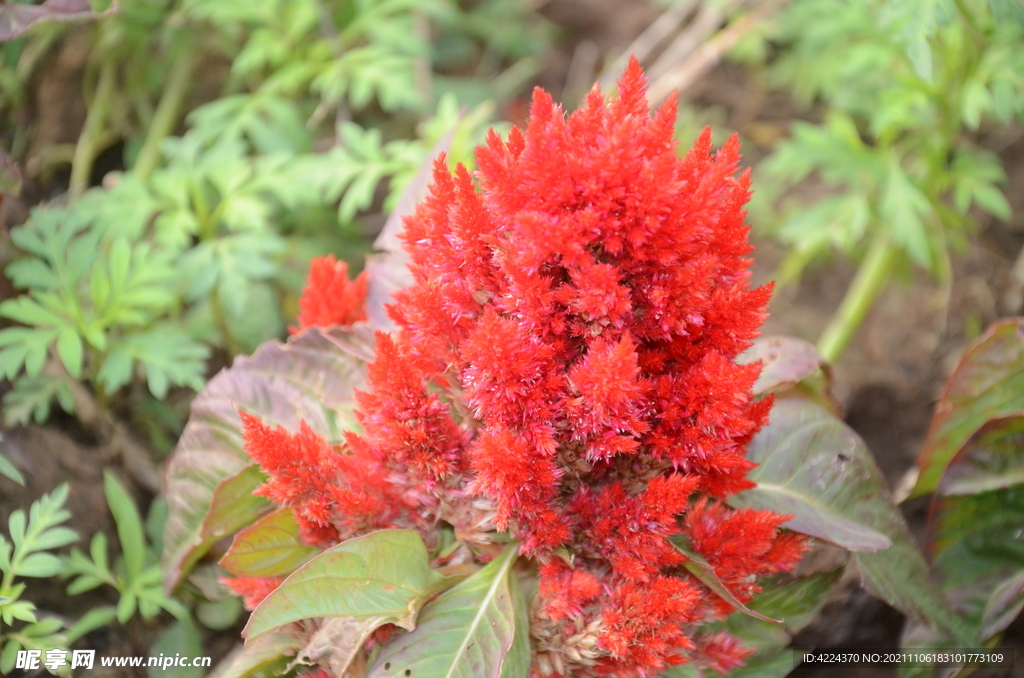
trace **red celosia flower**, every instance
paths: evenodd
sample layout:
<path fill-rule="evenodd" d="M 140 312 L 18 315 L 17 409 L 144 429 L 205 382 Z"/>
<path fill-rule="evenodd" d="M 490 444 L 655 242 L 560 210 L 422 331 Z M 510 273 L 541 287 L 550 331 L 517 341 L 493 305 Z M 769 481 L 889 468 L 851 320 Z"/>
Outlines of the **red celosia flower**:
<path fill-rule="evenodd" d="M 681 653 L 694 647 L 685 631 L 685 626 L 694 619 L 693 612 L 699 595 L 696 587 L 689 582 L 673 577 L 659 576 L 646 583 L 624 582 L 613 591 L 608 604 L 602 612 L 608 631 L 600 638 L 600 644 L 612 657 L 598 666 L 597 675 L 611 675 L 619 677 L 652 675 L 671 665 L 685 663 L 686 657 Z"/>
<path fill-rule="evenodd" d="M 733 362 L 758 333 L 771 292 L 770 286 L 750 290 L 744 205 L 749 196 L 749 172 L 737 174 L 739 155 L 736 137 L 715 153 L 707 130 L 683 158 L 675 154 L 673 100 L 649 116 L 643 73 L 634 59 L 607 104 L 596 87 L 568 119 L 546 93 L 536 91 L 526 132 L 513 129 L 505 142 L 493 131 L 478 152 L 479 174 L 437 161 L 430 195 L 407 221 L 404 237 L 413 280 L 388 310 L 400 329 L 393 337 L 379 333 L 377 355 L 356 404 L 363 433 L 346 436 L 348 454 L 338 453 L 303 429 L 294 437 L 247 423 L 247 448 L 272 476 L 265 494 L 296 509 L 311 537 L 328 542 L 379 526 L 412 526 L 431 539 L 438 521 L 449 522 L 467 545 L 488 542 L 487 530 L 509 531 L 539 564 L 539 590 L 531 626 L 536 675 L 645 677 L 694 657 L 718 671 L 737 665 L 747 652 L 727 635 L 690 637 L 691 627 L 730 611 L 730 606 L 690 575 L 669 538 L 682 532 L 737 597 L 747 601 L 758 589 L 752 577 L 792 568 L 803 550 L 802 538 L 779 531 L 785 517 L 762 511 L 728 509 L 720 500 L 750 487 L 745 447 L 767 419 L 772 399 L 754 400 L 751 392 L 760 367 Z"/>
<path fill-rule="evenodd" d="M 333 255 L 321 256 L 311 260 L 307 283 L 299 300 L 298 327 L 290 326 L 289 331 L 293 334 L 307 327 L 328 327 L 332 325 L 348 325 L 366 319 L 365 302 L 368 289 L 367 271 L 363 271 L 353 282 L 348 279 L 348 264 L 343 261 L 336 261 Z"/>
<path fill-rule="evenodd" d="M 304 540 L 313 545 L 330 546 L 361 530 L 393 526 L 398 510 L 395 492 L 381 475 L 379 465 L 365 455 L 338 453 L 303 421 L 297 434 L 292 435 L 281 428 L 269 428 L 256 417 L 240 412 L 243 424 L 243 436 L 246 452 L 270 475 L 270 480 L 256 492 L 283 506 L 292 508 Z"/>
<path fill-rule="evenodd" d="M 686 512 L 684 529 L 694 549 L 702 555 L 714 569 L 718 576 L 741 601 L 747 602 L 761 589 L 752 582 L 752 575 L 774 574 L 791 568 L 805 549 L 802 536 L 791 533 L 778 534 L 779 526 L 791 516 L 783 516 L 767 511 L 748 508 L 732 509 L 720 503 L 701 498 Z M 724 615 L 731 611 L 731 606 L 712 594 L 711 603 Z"/>
<path fill-rule="evenodd" d="M 733 669 L 744 664 L 744 659 L 756 651 L 752 648 L 745 648 L 739 643 L 738 639 L 725 632 L 721 632 L 714 634 L 702 634 L 693 638 L 695 647 L 691 653 L 691 659 L 696 660 L 723 676 Z"/>
<path fill-rule="evenodd" d="M 238 577 L 236 578 L 221 578 L 221 582 L 242 598 L 244 607 L 248 610 L 253 610 L 284 581 L 284 577 Z"/>

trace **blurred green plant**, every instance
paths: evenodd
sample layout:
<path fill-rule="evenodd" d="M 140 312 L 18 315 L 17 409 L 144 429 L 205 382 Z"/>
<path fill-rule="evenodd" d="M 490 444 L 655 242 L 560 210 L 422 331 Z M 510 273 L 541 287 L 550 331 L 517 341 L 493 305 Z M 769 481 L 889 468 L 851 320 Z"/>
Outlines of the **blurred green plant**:
<path fill-rule="evenodd" d="M 68 595 L 77 595 L 106 584 L 115 589 L 119 596 L 117 607 L 101 607 L 92 609 L 92 614 L 125 624 L 138 612 L 146 620 L 165 610 L 181 621 L 189 618 L 188 610 L 181 602 L 166 595 L 163 590 L 157 552 L 147 543 L 143 523 L 134 502 L 114 475 L 108 471 L 104 475 L 105 494 L 116 524 L 122 555 L 112 567 L 109 561 L 106 534 L 98 531 L 91 540 L 88 556 L 76 548 L 63 560 L 63 577 L 76 577 L 67 587 Z"/>
<path fill-rule="evenodd" d="M 27 517 L 24 511 L 18 510 L 11 514 L 8 525 L 9 539 L 0 534 L 0 570 L 4 574 L 0 583 L 0 618 L 6 627 L 0 635 L 0 670 L 7 675 L 14 668 L 18 650 L 66 650 L 74 641 L 109 621 L 101 611 L 93 610 L 87 612 L 75 623 L 68 625 L 60 618 L 42 614 L 33 602 L 23 598 L 27 584 L 15 578 L 47 578 L 64 574 L 65 564 L 53 551 L 78 540 L 78 534 L 61 524 L 71 517 L 64 506 L 70 488 L 65 483 L 32 504 Z M 62 674 L 70 674 L 65 665 Z"/>
<path fill-rule="evenodd" d="M 369 246 L 358 217 L 382 202 L 388 210 L 439 138 L 454 128 L 449 159 L 466 164 L 495 108 L 487 97 L 508 97 L 536 67 L 531 52 L 544 43 L 544 27 L 506 1 L 492 0 L 463 9 L 455 2 L 270 0 L 241 4 L 225 1 L 126 0 L 103 14 L 89 13 L 91 44 L 85 82 L 88 115 L 73 153 L 49 153 L 47 162 L 71 162 L 68 198 L 37 209 L 10 237 L 23 256 L 8 266 L 7 275 L 23 294 L 0 304 L 0 315 L 20 324 L 0 329 L 0 374 L 15 384 L 4 400 L 7 425 L 46 420 L 54 399 L 68 413 L 76 409 L 71 380 L 85 381 L 104 411 L 139 377 L 155 398 L 164 399 L 171 387 L 202 388 L 213 348 L 235 356 L 283 333 L 309 257 L 329 251 L 363 254 Z M 36 20 L 0 52 L 0 110 L 12 117 L 24 103 L 24 87 L 45 52 L 54 48 L 70 30 L 65 22 Z M 173 137 L 201 69 L 222 78 L 225 95 L 190 111 L 184 136 Z M 104 186 L 87 190 L 99 153 L 122 141 L 128 171 L 107 176 Z M 14 159 L 24 160 L 26 132 L 15 124 Z M 457 101 L 463 95 L 480 103 L 468 114 Z M 500 15 L 505 23 L 500 31 L 486 19 Z M 446 39 L 440 48 L 430 45 L 434 32 Z"/>
<path fill-rule="evenodd" d="M 784 200 L 783 218 L 774 225 L 774 233 L 791 251 L 778 272 L 780 284 L 795 280 L 806 265 L 831 250 L 860 260 L 860 267 L 839 309 L 819 339 L 818 347 L 826 359 L 833 363 L 846 347 L 878 295 L 896 270 L 911 264 L 934 274 L 948 295 L 951 278 L 950 251 L 963 247 L 980 213 L 1007 221 L 1011 208 L 999 186 L 1006 178 L 998 157 L 979 142 L 982 132 L 1019 123 L 1024 117 L 1024 11 L 1013 0 L 873 0 L 837 3 L 826 0 L 802 0 L 792 3 L 778 19 L 780 51 L 768 74 L 773 85 L 789 89 L 802 104 L 822 107 L 822 124 L 799 122 L 759 169 L 761 186 L 774 185 L 774 196 L 814 175 L 824 187 L 824 196 L 810 205 L 796 196 Z"/>

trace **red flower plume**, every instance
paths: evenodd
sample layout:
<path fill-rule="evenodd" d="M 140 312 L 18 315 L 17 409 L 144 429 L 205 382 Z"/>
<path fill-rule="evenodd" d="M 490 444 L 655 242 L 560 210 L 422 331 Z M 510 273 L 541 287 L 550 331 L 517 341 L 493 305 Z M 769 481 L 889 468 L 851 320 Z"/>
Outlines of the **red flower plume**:
<path fill-rule="evenodd" d="M 289 328 L 292 335 L 307 327 L 328 327 L 334 325 L 351 325 L 366 318 L 365 301 L 368 289 L 367 274 L 365 270 L 353 281 L 348 278 L 348 264 L 343 261 L 336 261 L 333 255 L 328 255 L 311 259 L 307 283 L 299 300 L 300 311 L 297 318 L 298 326 Z"/>
<path fill-rule="evenodd" d="M 539 565 L 539 591 L 532 618 L 535 675 L 645 677 L 695 657 L 717 671 L 737 665 L 748 652 L 727 634 L 690 636 L 704 620 L 727 613 L 731 607 L 689 574 L 670 537 L 683 533 L 736 597 L 747 601 L 758 589 L 752 577 L 792 568 L 804 548 L 801 538 L 779 530 L 786 517 L 763 511 L 729 509 L 719 500 L 750 487 L 745 447 L 767 419 L 772 399 L 753 400 L 752 389 L 760 368 L 733 361 L 750 345 L 766 315 L 771 286 L 751 289 L 744 205 L 749 197 L 749 172 L 739 172 L 739 143 L 735 136 L 716 152 L 707 129 L 683 158 L 676 154 L 674 99 L 650 116 L 641 67 L 632 59 L 610 101 L 595 87 L 579 110 L 567 117 L 545 92 L 536 90 L 526 131 L 512 130 L 505 141 L 492 131 L 477 152 L 477 175 L 460 166 L 451 174 L 443 158 L 436 161 L 430 194 L 406 222 L 404 238 L 413 280 L 388 310 L 400 329 L 394 336 L 378 335 L 378 350 L 356 412 L 364 432 L 347 436 L 348 454 L 338 454 L 303 430 L 290 442 L 247 423 L 247 447 L 273 478 L 265 492 L 279 502 L 291 502 L 309 524 L 335 529 L 337 539 L 374 526 L 409 525 L 429 537 L 443 520 L 469 545 L 489 542 L 488 532 L 507 530 Z M 312 269 L 302 321 L 339 304 L 366 280 L 341 284 L 334 262 Z"/>

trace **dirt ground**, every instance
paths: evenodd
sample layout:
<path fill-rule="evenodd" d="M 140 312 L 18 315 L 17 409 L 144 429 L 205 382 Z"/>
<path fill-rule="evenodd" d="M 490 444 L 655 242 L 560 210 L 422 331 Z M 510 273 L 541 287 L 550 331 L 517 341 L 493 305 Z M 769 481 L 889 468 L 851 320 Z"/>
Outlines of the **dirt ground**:
<path fill-rule="evenodd" d="M 1022 314 L 1021 289 L 1010 273 L 1024 243 L 1024 138 L 998 149 L 1010 178 L 1008 196 L 1016 215 L 1011 223 L 985 222 L 967 250 L 955 256 L 955 279 L 948 308 L 940 305 L 940 287 L 921 273 L 890 285 L 835 368 L 835 393 L 849 423 L 866 440 L 892 488 L 898 487 L 915 460 L 931 418 L 931 410 L 958 355 L 980 330 L 1000 317 Z M 66 479 L 73 479 L 70 502 L 71 526 L 82 534 L 112 527 L 103 496 L 101 446 L 69 418 L 56 418 L 47 426 L 4 432 L 3 452 L 27 472 L 29 486 L 24 489 L 0 478 L 0 519 L 6 524 L 8 514 Z M 565 91 L 570 70 L 580 71 L 581 52 L 598 54 L 594 67 L 620 52 L 661 13 L 655 5 L 642 1 L 602 0 L 533 0 L 543 14 L 562 29 L 559 47 L 549 54 L 537 83 L 555 94 Z M 843 647 L 876 648 L 897 647 L 902 615 L 863 592 L 853 571 L 843 578 L 820 618 L 796 639 L 800 647 L 838 648 Z M 838 260 L 810 269 L 799 283 L 777 293 L 764 334 L 792 335 L 814 341 L 839 302 L 855 271 L 851 263 Z M 740 123 L 739 133 L 754 124 L 774 126 L 780 136 L 796 112 L 781 96 L 764 96 L 754 78 L 740 67 L 726 64 L 713 69 L 691 92 L 691 102 L 721 110 L 727 120 Z M 74 141 L 82 122 L 80 49 L 73 44 L 53 59 L 52 75 L 34 96 L 41 110 L 59 110 L 61 115 L 47 118 L 48 143 Z M 122 654 L 141 654 L 156 630 L 144 627 L 127 638 L 103 631 L 88 639 L 101 652 L 108 647 Z M 768 281 L 783 252 L 769 240 L 758 235 L 755 222 L 755 281 Z M 892 676 L 875 668 L 829 668 L 803 666 L 792 675 L 801 678 Z M 927 504 L 918 500 L 903 507 L 916 533 L 923 532 Z M 212 655 L 224 655 L 239 629 L 209 637 Z M 63 598 L 59 589 L 41 587 L 36 601 L 59 610 Z M 1018 658 L 1024 664 L 1024 625 L 1020 621 L 1007 633 L 1007 642 L 1020 647 Z M 754 163 L 769 150 L 747 142 L 746 157 Z M 11 224 L 25 205 L 7 204 L 5 220 Z M 46 197 L 40 187 L 29 187 L 28 202 Z M 141 500 L 152 498 L 145 490 L 138 490 Z M 1015 675 L 1024 677 L 1024 665 Z"/>

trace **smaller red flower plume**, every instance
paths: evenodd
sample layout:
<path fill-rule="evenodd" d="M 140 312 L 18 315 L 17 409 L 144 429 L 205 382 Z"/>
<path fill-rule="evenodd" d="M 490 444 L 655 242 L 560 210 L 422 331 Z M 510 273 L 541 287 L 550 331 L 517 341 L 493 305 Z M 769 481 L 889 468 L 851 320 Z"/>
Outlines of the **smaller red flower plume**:
<path fill-rule="evenodd" d="M 365 303 L 368 287 L 367 274 L 365 270 L 352 282 L 348 276 L 348 263 L 336 260 L 332 254 L 312 259 L 306 285 L 299 300 L 298 327 L 293 326 L 288 329 L 293 334 L 307 327 L 328 327 L 334 325 L 351 325 L 366 318 Z"/>
<path fill-rule="evenodd" d="M 284 577 L 238 577 L 236 578 L 221 578 L 221 582 L 242 598 L 244 607 L 249 611 L 253 610 L 284 581 Z"/>
<path fill-rule="evenodd" d="M 328 547 L 361 531 L 391 527 L 398 512 L 397 496 L 382 472 L 380 464 L 368 454 L 343 454 L 330 446 L 302 420 L 299 432 L 293 435 L 280 427 L 268 427 L 256 417 L 241 412 L 245 450 L 270 476 L 270 480 L 255 492 L 280 505 L 293 509 L 303 540 L 309 544 Z"/>

